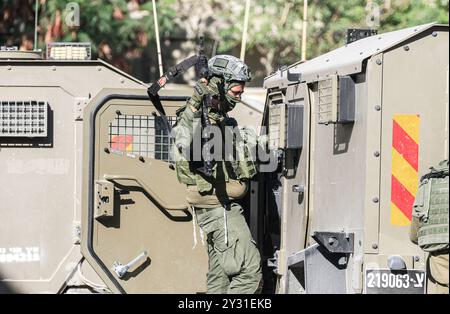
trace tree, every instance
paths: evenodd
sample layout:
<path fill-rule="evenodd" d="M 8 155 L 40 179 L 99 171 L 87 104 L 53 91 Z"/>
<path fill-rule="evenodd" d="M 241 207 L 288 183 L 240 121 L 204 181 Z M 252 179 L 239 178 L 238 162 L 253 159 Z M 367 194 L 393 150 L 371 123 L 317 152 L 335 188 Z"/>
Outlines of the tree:
<path fill-rule="evenodd" d="M 379 33 L 430 22 L 448 23 L 448 0 L 351 0 L 347 1 L 337 0 L 309 0 L 307 56 L 309 59 L 344 45 L 347 28 L 377 28 Z M 253 57 L 257 56 L 259 65 L 256 71 L 258 76 L 266 76 L 280 66 L 294 63 L 300 60 L 303 8 L 303 0 L 253 0 L 251 9 L 247 49 Z M 215 0 L 203 1 L 200 6 L 198 1 L 188 0 L 175 2 L 177 14 L 175 21 L 178 30 L 184 28 L 188 38 L 200 33 L 204 33 L 215 42 L 213 52 L 226 53 L 239 51 L 242 36 L 244 12 L 244 0 L 219 1 Z M 372 23 L 370 18 L 374 13 L 379 18 Z"/>
<path fill-rule="evenodd" d="M 129 72 L 131 61 L 156 53 L 153 49 L 154 35 L 152 7 L 151 1 L 137 0 L 73 0 L 80 6 L 80 27 L 70 27 L 64 22 L 68 0 L 40 0 L 39 21 L 39 47 L 43 49 L 48 41 L 86 41 L 92 43 L 94 57 L 98 56 Z M 347 29 L 375 27 L 381 32 L 390 31 L 410 26 L 432 22 L 448 23 L 449 0 L 309 0 L 307 54 L 308 60 L 343 45 Z M 202 35 L 206 36 L 210 54 L 221 53 L 230 53 L 235 55 L 239 53 L 242 36 L 245 0 L 158 0 L 157 4 L 159 25 L 166 63 L 172 65 L 193 54 L 198 36 Z M 252 0 L 248 34 L 246 62 L 250 62 L 257 79 L 252 84 L 260 84 L 263 77 L 282 65 L 288 65 L 300 60 L 303 7 L 303 0 Z M 2 11 L 0 22 L 0 42 L 10 43 L 20 42 L 23 49 L 28 49 L 33 38 L 34 0 L 4 0 L 1 5 Z M 183 43 L 174 46 L 174 41 Z"/>
<path fill-rule="evenodd" d="M 89 0 L 79 0 L 71 1 L 78 4 L 80 9 L 80 27 L 71 27 L 62 21 L 67 5 L 67 0 L 42 1 L 40 15 L 40 23 L 42 30 L 46 30 L 44 41 L 41 31 L 40 44 L 41 48 L 47 42 L 55 40 L 62 41 L 72 41 L 91 42 L 94 54 L 98 53 L 101 58 L 111 61 L 121 58 L 128 54 L 139 56 L 148 43 L 154 37 L 153 18 L 151 14 L 152 6 L 151 2 L 140 5 L 138 1 L 115 0 L 111 1 Z M 176 1 L 172 0 L 158 1 L 160 16 L 160 29 L 164 32 L 172 31 L 172 25 L 169 21 L 175 16 L 175 11 L 170 7 Z"/>
<path fill-rule="evenodd" d="M 307 51 L 310 58 L 319 55 L 336 48 L 344 43 L 347 28 L 376 28 L 380 33 L 432 22 L 435 22 L 448 24 L 448 14 L 449 4 L 448 0 L 353 0 L 349 1 L 331 0 L 323 1 L 317 0 L 313 0 L 310 5 L 311 13 L 311 19 L 308 23 L 312 26 L 308 32 L 308 44 Z M 369 16 L 374 13 L 378 16 L 378 21 L 368 24 Z"/>

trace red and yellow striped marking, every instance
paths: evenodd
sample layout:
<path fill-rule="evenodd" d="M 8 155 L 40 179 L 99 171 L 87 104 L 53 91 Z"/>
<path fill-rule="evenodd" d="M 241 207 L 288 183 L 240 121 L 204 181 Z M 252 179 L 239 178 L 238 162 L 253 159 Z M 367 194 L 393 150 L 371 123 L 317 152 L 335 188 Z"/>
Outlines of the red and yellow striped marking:
<path fill-rule="evenodd" d="M 121 151 L 132 151 L 132 146 L 133 136 L 129 135 L 117 135 L 112 137 L 111 142 L 111 148 L 114 149 Z"/>
<path fill-rule="evenodd" d="M 397 226 L 405 226 L 409 225 L 411 221 L 412 209 L 418 186 L 418 161 L 419 139 L 419 133 L 420 119 L 419 115 L 394 115 L 393 122 L 392 160 L 391 195 L 391 224 Z"/>

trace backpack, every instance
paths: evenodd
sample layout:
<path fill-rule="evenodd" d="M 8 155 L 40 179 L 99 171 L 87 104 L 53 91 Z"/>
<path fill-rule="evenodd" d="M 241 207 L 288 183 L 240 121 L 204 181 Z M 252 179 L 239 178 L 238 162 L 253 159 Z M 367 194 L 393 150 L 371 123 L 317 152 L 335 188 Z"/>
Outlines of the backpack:
<path fill-rule="evenodd" d="M 438 166 L 430 168 L 430 172 L 421 177 L 417 195 L 413 207 L 412 215 L 419 219 L 418 233 L 417 234 L 419 246 L 425 251 L 430 252 L 437 252 L 449 249 L 449 234 L 448 230 L 449 226 L 449 164 L 448 159 L 440 162 Z"/>

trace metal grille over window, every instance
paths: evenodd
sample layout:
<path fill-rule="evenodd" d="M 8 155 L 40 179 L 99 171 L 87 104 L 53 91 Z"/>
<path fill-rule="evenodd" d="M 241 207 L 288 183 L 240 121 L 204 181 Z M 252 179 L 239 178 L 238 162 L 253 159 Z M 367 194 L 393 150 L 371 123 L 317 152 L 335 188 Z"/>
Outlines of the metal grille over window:
<path fill-rule="evenodd" d="M 320 124 L 337 123 L 338 97 L 339 97 L 338 90 L 338 78 L 335 74 L 329 79 L 323 80 L 318 82 L 318 123 Z"/>
<path fill-rule="evenodd" d="M 48 117 L 47 112 L 47 102 L 43 101 L 0 101 L 0 137 L 47 137 L 47 131 Z"/>
<path fill-rule="evenodd" d="M 75 43 L 53 42 L 47 44 L 46 51 L 46 56 L 48 60 L 91 60 L 91 43 Z"/>
<path fill-rule="evenodd" d="M 173 142 L 164 126 L 162 118 L 157 116 L 137 115 L 118 115 L 109 126 L 109 145 L 112 152 L 117 152 L 133 156 L 140 156 L 172 162 L 173 160 L 170 152 Z M 177 117 L 167 117 L 170 124 L 174 125 Z"/>
<path fill-rule="evenodd" d="M 284 100 L 283 96 L 281 92 L 274 92 L 268 96 L 270 100 L 269 115 L 269 141 L 268 145 L 270 150 L 276 150 L 284 147 L 285 131 L 285 116 L 286 114 Z"/>

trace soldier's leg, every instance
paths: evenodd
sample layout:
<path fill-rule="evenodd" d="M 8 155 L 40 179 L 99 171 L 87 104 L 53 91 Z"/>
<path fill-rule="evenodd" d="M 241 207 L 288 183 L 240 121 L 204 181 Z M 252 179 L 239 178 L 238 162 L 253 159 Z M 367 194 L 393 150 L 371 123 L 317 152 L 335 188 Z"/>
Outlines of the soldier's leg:
<path fill-rule="evenodd" d="M 427 285 L 427 294 L 449 294 L 449 254 L 447 253 L 445 254 L 430 254 L 427 263 L 428 280 Z"/>
<path fill-rule="evenodd" d="M 242 214 L 242 208 L 237 204 L 235 204 L 227 210 L 227 223 L 225 224 L 222 208 L 210 212 L 208 218 L 212 220 L 207 224 L 203 224 L 204 230 L 208 229 L 208 240 L 211 245 L 209 253 L 210 261 L 211 279 L 207 282 L 216 282 L 215 287 L 219 286 L 224 287 L 226 282 L 220 274 L 224 274 L 231 279 L 227 288 L 229 293 L 252 293 L 259 292 L 262 277 L 259 252 L 251 237 L 250 231 Z M 221 267 L 216 267 L 218 263 Z M 222 269 L 222 273 L 218 270 Z"/>
<path fill-rule="evenodd" d="M 242 213 L 242 208 L 237 204 L 233 204 L 227 214 L 227 220 L 230 239 L 235 240 L 233 248 L 234 257 L 230 255 L 230 259 L 235 261 L 237 271 L 232 275 L 228 293 L 247 294 L 260 293 L 262 286 L 261 259 L 255 242 L 253 240 L 248 226 Z"/>
<path fill-rule="evenodd" d="M 227 292 L 230 281 L 228 277 L 225 273 L 222 268 L 217 254 L 214 248 L 212 240 L 208 236 L 208 247 L 209 267 L 207 275 L 207 294 L 223 294 Z"/>
<path fill-rule="evenodd" d="M 228 292 L 234 294 L 249 294 L 260 293 L 262 289 L 262 284 L 261 261 L 259 252 L 255 244 L 251 241 L 238 241 L 236 249 L 238 255 L 243 254 L 243 264 L 240 272 L 236 275 L 232 277 Z"/>
<path fill-rule="evenodd" d="M 223 208 L 219 206 L 220 207 L 207 209 L 205 208 L 197 208 L 196 211 L 198 225 L 203 231 L 207 238 L 208 265 L 209 264 L 207 275 L 207 293 L 213 294 L 218 293 L 226 293 L 230 282 L 228 276 L 224 271 L 221 265 L 220 257 L 214 247 L 215 238 L 218 236 L 217 230 L 223 229 L 223 220 L 221 220 L 223 216 Z"/>

